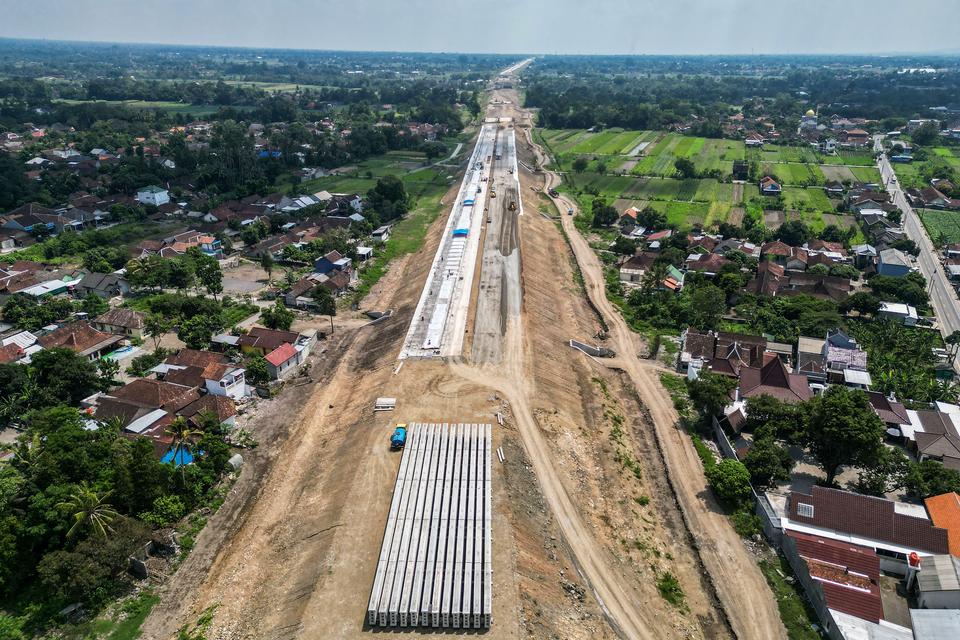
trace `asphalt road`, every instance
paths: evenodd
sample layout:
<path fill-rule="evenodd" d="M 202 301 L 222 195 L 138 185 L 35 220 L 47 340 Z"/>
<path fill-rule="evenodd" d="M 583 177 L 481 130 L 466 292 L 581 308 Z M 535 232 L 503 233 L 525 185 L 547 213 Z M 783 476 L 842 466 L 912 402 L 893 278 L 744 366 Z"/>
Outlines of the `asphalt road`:
<path fill-rule="evenodd" d="M 938 320 L 941 333 L 946 336 L 960 329 L 960 300 L 951 285 L 936 250 L 919 217 L 909 204 L 886 154 L 882 154 L 877 163 L 884 183 L 893 201 L 903 212 L 903 224 L 908 237 L 916 243 L 920 250 L 917 262 L 921 272 L 928 282 L 928 291 L 933 309 Z M 881 136 L 876 136 L 875 141 L 875 150 L 882 150 Z"/>

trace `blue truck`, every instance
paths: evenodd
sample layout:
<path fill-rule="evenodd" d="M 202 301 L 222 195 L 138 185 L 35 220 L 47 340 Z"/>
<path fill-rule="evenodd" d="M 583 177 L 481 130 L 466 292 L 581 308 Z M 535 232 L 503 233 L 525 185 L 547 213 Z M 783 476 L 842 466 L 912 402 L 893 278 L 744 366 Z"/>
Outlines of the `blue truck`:
<path fill-rule="evenodd" d="M 407 431 L 405 423 L 400 423 L 395 428 L 390 440 L 390 444 L 391 450 L 397 450 L 401 449 L 405 446 Z"/>

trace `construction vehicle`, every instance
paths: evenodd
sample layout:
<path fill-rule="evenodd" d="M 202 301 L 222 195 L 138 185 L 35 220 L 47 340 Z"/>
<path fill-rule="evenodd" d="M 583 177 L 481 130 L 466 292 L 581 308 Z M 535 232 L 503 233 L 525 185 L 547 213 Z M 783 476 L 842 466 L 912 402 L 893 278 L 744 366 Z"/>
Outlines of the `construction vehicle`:
<path fill-rule="evenodd" d="M 496 192 L 492 189 L 491 188 L 490 194 L 490 198 L 496 198 Z"/>
<path fill-rule="evenodd" d="M 516 211 L 517 207 L 515 201 L 511 201 L 508 206 L 508 210 L 512 212 Z"/>
<path fill-rule="evenodd" d="M 395 428 L 390 440 L 390 446 L 391 450 L 398 450 L 404 448 L 406 442 L 407 428 L 406 423 L 398 423 Z"/>

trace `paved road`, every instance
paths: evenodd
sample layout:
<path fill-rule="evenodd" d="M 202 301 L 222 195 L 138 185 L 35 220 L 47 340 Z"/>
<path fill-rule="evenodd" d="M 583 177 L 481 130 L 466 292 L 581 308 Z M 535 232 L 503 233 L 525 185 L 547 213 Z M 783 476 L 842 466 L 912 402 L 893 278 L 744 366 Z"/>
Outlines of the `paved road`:
<path fill-rule="evenodd" d="M 920 252 L 917 261 L 921 272 L 928 282 L 928 291 L 934 311 L 938 320 L 941 333 L 946 336 L 960 329 L 960 300 L 950 284 L 937 252 L 919 217 L 909 204 L 886 154 L 880 154 L 878 165 L 883 181 L 893 201 L 903 212 L 903 224 L 908 237 L 918 245 Z M 882 136 L 875 136 L 875 151 L 882 151 Z"/>

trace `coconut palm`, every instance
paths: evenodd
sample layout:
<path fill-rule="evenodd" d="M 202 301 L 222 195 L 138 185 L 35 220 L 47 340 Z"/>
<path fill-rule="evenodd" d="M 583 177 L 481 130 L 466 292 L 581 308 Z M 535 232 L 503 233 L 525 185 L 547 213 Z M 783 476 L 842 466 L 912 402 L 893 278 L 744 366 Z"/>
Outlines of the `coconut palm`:
<path fill-rule="evenodd" d="M 181 470 L 185 480 L 183 457 L 183 452 L 192 453 L 195 441 L 202 435 L 201 431 L 192 428 L 183 416 L 179 416 L 166 428 L 166 434 L 171 436 L 173 440 L 172 444 L 172 448 L 174 452 L 173 460 L 175 464 L 179 459 Z"/>
<path fill-rule="evenodd" d="M 111 492 L 99 494 L 85 483 L 80 484 L 68 500 L 56 504 L 57 508 L 69 512 L 73 518 L 74 522 L 67 534 L 67 538 L 72 539 L 80 532 L 90 528 L 96 536 L 106 537 L 108 533 L 112 532 L 110 525 L 119 515 L 106 500 Z"/>

